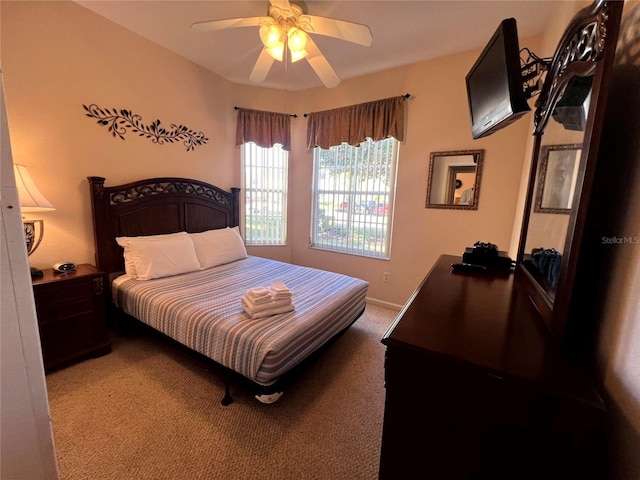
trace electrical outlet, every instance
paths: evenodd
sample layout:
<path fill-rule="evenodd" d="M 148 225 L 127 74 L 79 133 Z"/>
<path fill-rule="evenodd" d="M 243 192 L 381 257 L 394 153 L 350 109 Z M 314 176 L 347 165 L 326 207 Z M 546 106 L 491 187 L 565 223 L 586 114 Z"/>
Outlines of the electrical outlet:
<path fill-rule="evenodd" d="M 383 272 L 382 282 L 383 281 L 385 283 L 390 283 L 390 273 L 388 272 Z"/>

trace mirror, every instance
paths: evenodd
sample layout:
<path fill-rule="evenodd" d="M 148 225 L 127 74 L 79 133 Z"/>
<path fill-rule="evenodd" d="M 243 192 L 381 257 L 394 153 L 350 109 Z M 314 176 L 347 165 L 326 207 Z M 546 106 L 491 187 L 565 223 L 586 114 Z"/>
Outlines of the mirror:
<path fill-rule="evenodd" d="M 517 256 L 516 278 L 527 290 L 534 305 L 551 335 L 560 339 L 564 335 L 571 311 L 578 312 L 574 288 L 577 277 L 582 245 L 586 239 L 590 190 L 593 183 L 601 129 L 604 119 L 606 92 L 602 88 L 614 63 L 617 27 L 621 14 L 622 2 L 609 2 L 598 0 L 577 12 L 565 31 L 547 68 L 534 113 L 534 144 L 525 201 L 525 207 Z M 551 192 L 555 187 L 561 194 L 552 198 Z M 553 167 L 560 167 L 564 171 L 552 172 Z"/>
<path fill-rule="evenodd" d="M 463 151 L 431 152 L 425 208 L 431 208 L 477 210 L 479 196 L 484 150 L 467 150 Z"/>
<path fill-rule="evenodd" d="M 572 200 L 575 191 L 582 144 L 565 144 L 563 145 L 545 145 L 541 147 L 541 157 L 536 189 L 536 199 L 534 212 L 539 213 L 562 214 L 569 214 L 571 210 Z"/>
<path fill-rule="evenodd" d="M 535 176 L 533 203 L 528 218 L 528 230 L 525 246 L 524 253 L 529 254 L 536 248 L 555 249 L 561 253 L 564 251 L 574 194 L 576 189 L 580 190 L 579 180 L 580 162 L 584 137 L 584 131 L 569 129 L 551 117 L 544 133 L 540 137 L 539 158 Z"/>
<path fill-rule="evenodd" d="M 528 230 L 522 259 L 523 265 L 533 277 L 546 296 L 546 300 L 552 309 L 560 279 L 560 263 L 565 252 L 567 237 L 570 227 L 570 216 L 576 191 L 580 192 L 582 186 L 580 182 L 581 160 L 585 135 L 586 114 L 589 108 L 592 78 L 587 76 L 579 83 L 573 81 L 573 85 L 579 85 L 579 90 L 572 90 L 568 87 L 552 111 L 545 129 L 539 135 L 538 164 L 535 173 L 533 200 L 528 218 Z M 571 93 L 578 91 L 580 95 Z"/>

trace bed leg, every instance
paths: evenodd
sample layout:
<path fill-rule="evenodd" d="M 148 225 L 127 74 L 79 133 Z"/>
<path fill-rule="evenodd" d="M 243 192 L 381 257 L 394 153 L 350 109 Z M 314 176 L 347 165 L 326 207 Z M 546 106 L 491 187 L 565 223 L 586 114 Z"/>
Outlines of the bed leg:
<path fill-rule="evenodd" d="M 226 381 L 224 382 L 225 386 L 225 395 L 221 401 L 222 406 L 227 406 L 231 404 L 233 401 L 231 394 L 230 381 Z"/>

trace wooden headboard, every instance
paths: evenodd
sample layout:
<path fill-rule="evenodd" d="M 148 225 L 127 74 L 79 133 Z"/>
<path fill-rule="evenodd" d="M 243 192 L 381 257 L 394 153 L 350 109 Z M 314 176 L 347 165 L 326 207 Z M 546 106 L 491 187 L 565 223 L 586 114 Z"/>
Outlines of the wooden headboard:
<path fill-rule="evenodd" d="M 192 179 L 168 177 L 147 179 L 112 187 L 105 187 L 105 177 L 88 177 L 89 182 L 96 253 L 96 267 L 108 273 L 124 271 L 123 249 L 117 245 L 115 238 L 119 236 L 139 236 L 172 233 L 182 231 L 193 233 L 212 229 L 237 226 L 239 222 L 239 188 L 233 188 L 229 192 L 207 183 Z"/>

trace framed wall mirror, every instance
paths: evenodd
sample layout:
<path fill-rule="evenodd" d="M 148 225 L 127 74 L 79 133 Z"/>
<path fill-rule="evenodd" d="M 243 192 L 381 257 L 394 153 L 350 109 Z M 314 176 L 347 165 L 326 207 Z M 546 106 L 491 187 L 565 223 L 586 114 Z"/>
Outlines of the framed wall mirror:
<path fill-rule="evenodd" d="M 481 180 L 484 150 L 461 150 L 459 151 L 431 152 L 430 159 L 428 180 L 425 207 L 429 208 L 477 210 Z"/>
<path fill-rule="evenodd" d="M 563 145 L 545 145 L 541 146 L 540 162 L 536 190 L 536 198 L 534 212 L 538 213 L 561 214 L 570 214 L 572 202 L 576 187 L 582 144 L 565 144 Z"/>

